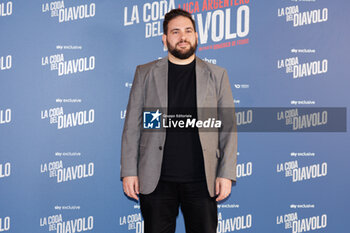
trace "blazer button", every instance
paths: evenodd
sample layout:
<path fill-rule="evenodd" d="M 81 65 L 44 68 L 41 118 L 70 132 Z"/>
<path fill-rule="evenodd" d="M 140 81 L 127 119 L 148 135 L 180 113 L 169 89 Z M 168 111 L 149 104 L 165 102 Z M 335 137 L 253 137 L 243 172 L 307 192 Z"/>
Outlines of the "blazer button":
<path fill-rule="evenodd" d="M 162 150 L 162 146 L 159 146 L 159 150 Z"/>

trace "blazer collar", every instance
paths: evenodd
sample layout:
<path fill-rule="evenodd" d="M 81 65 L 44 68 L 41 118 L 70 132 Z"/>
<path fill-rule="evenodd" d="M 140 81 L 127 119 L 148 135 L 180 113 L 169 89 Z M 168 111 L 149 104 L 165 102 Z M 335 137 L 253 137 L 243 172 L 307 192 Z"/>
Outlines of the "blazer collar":
<path fill-rule="evenodd" d="M 154 76 L 156 80 L 155 84 L 158 95 L 160 99 L 161 106 L 167 111 L 168 103 L 168 55 L 157 61 L 156 66 L 154 70 Z M 202 106 L 204 100 L 207 92 L 207 87 L 209 79 L 210 73 L 206 64 L 200 58 L 196 56 L 196 65 L 195 69 L 196 73 L 196 88 L 197 108 Z"/>

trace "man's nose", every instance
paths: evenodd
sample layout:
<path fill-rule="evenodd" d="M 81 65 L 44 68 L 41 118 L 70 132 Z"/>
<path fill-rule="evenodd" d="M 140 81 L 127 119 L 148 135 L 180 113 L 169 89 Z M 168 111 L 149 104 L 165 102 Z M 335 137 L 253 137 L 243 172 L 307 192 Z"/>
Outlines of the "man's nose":
<path fill-rule="evenodd" d="M 180 36 L 182 40 L 186 40 L 186 37 L 184 32 L 181 32 Z"/>

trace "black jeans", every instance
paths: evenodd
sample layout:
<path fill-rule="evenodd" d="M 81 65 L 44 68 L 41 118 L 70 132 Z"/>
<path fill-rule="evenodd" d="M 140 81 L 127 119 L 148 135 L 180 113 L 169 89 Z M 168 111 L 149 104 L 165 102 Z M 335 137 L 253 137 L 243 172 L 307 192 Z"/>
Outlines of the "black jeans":
<path fill-rule="evenodd" d="M 216 233 L 217 223 L 218 225 L 217 212 L 217 206 L 216 197 L 210 197 L 207 187 L 206 181 L 198 182 L 181 183 L 162 181 L 160 180 L 155 190 L 151 193 L 146 195 L 142 194 L 139 195 L 141 212 L 144 220 L 144 233 L 174 233 L 176 226 L 176 219 L 180 205 L 184 218 L 186 233 Z"/>

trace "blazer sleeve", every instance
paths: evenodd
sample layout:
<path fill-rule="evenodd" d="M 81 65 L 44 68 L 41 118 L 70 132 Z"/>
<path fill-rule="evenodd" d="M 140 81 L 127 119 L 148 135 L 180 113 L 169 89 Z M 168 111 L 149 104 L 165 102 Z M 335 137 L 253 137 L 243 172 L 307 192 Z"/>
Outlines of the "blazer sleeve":
<path fill-rule="evenodd" d="M 222 75 L 219 89 L 218 104 L 218 117 L 222 122 L 222 126 L 219 131 L 219 149 L 220 157 L 218 166 L 217 177 L 226 178 L 235 181 L 236 181 L 237 152 L 237 130 L 235 113 L 234 102 L 228 76 L 226 70 L 224 70 Z"/>
<path fill-rule="evenodd" d="M 144 96 L 143 83 L 142 78 L 140 74 L 140 67 L 137 65 L 135 73 L 134 78 L 129 96 L 124 125 L 122 136 L 121 154 L 121 158 L 120 177 L 122 178 L 126 176 L 137 176 L 138 174 L 137 167 L 139 155 L 139 145 L 142 122 L 142 118 L 143 100 L 144 102 L 143 94 Z"/>

